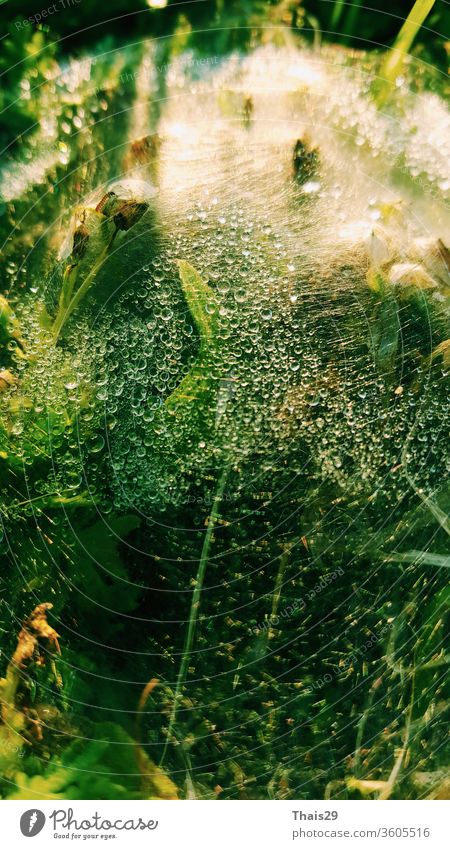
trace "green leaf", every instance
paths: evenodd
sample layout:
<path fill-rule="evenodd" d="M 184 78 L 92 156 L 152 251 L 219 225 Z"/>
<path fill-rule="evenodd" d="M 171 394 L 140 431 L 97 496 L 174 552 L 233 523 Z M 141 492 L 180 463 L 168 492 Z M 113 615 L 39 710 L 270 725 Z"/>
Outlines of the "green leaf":
<path fill-rule="evenodd" d="M 214 315 L 216 314 L 218 307 L 214 293 L 210 288 L 203 280 L 198 272 L 189 262 L 182 260 L 178 260 L 177 263 L 184 295 L 201 340 L 201 346 L 209 346 L 212 342 L 214 338 Z M 214 310 L 213 314 L 208 314 L 207 310 L 208 306 Z"/>
<path fill-rule="evenodd" d="M 393 369 L 400 339 L 400 324 L 398 307 L 396 299 L 393 294 L 388 293 L 383 296 L 378 308 L 377 314 L 375 319 L 376 323 L 372 337 L 372 344 L 375 361 L 378 368 L 383 372 L 389 372 Z"/>
<path fill-rule="evenodd" d="M 60 757 L 54 757 L 42 775 L 27 776 L 24 772 L 15 772 L 14 779 L 17 789 L 10 794 L 8 799 L 21 800 L 41 798 L 56 799 L 173 799 L 177 798 L 177 788 L 166 774 L 153 763 L 142 748 L 116 723 L 106 722 L 95 724 L 90 731 L 91 740 L 77 739 L 66 748 Z"/>
<path fill-rule="evenodd" d="M 200 338 L 200 347 L 197 359 L 190 371 L 175 390 L 166 400 L 166 407 L 183 409 L 185 404 L 202 399 L 206 408 L 211 400 L 208 396 L 217 377 L 214 354 L 217 346 L 217 337 L 219 310 L 215 294 L 203 280 L 198 272 L 189 262 L 182 260 L 177 260 L 183 292 L 194 323 Z"/>

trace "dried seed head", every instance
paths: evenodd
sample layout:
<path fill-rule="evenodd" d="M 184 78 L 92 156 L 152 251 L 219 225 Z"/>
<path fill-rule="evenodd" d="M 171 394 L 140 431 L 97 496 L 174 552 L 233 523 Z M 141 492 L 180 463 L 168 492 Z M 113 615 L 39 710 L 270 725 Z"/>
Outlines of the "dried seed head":
<path fill-rule="evenodd" d="M 101 213 L 108 218 L 112 218 L 116 227 L 120 230 L 128 230 L 139 220 L 148 208 L 148 203 L 144 201 L 139 201 L 132 199 L 127 199 L 119 196 L 113 191 L 109 191 L 103 197 L 96 207 L 96 211 Z"/>
<path fill-rule="evenodd" d="M 144 202 L 130 201 L 123 201 L 119 209 L 114 215 L 113 219 L 116 226 L 119 230 L 127 231 L 141 218 L 148 208 L 148 204 Z"/>
<path fill-rule="evenodd" d="M 108 217 L 113 213 L 113 210 L 117 203 L 119 199 L 114 191 L 108 191 L 101 199 L 95 208 L 95 212 L 100 212 Z"/>
<path fill-rule="evenodd" d="M 76 261 L 82 258 L 86 252 L 89 239 L 89 231 L 85 224 L 81 224 L 75 229 L 73 237 L 73 243 L 72 256 Z"/>
<path fill-rule="evenodd" d="M 254 109 L 254 102 L 252 97 L 249 95 L 245 97 L 242 109 L 242 113 L 244 121 L 244 123 L 248 125 L 253 115 Z"/>
<path fill-rule="evenodd" d="M 319 158 L 317 149 L 312 147 L 308 139 L 298 139 L 295 144 L 293 154 L 293 166 L 294 176 L 299 183 L 304 183 L 310 180 L 314 175 L 317 169 L 319 162 Z"/>

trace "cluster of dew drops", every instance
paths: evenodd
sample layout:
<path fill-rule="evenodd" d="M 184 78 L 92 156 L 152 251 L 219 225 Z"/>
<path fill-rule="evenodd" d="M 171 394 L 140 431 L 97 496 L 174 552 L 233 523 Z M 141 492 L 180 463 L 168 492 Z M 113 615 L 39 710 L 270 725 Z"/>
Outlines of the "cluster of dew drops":
<path fill-rule="evenodd" d="M 63 347 L 41 348 L 33 368 L 32 407 L 47 431 L 44 449 L 52 459 L 54 489 L 86 489 L 93 496 L 102 491 L 117 510 L 132 506 L 147 509 L 182 498 L 193 481 L 215 472 L 230 458 L 254 486 L 259 473 L 305 474 L 357 492 L 384 488 L 390 469 L 396 466 L 412 429 L 415 436 L 406 456 L 420 473 L 420 483 L 432 478 L 442 461 L 432 426 L 438 416 L 442 398 L 430 396 L 425 407 L 417 411 L 417 393 L 407 390 L 397 395 L 375 368 L 362 333 L 366 316 L 356 313 L 353 327 L 347 318 L 353 302 L 325 289 L 328 284 L 340 288 L 339 271 L 333 284 L 321 282 L 319 264 L 311 258 L 322 249 L 321 218 L 312 204 L 296 209 L 294 188 L 281 191 L 273 174 L 259 175 L 256 189 L 252 170 L 252 196 L 238 199 L 228 176 L 216 192 L 196 193 L 160 220 L 165 242 L 154 258 L 143 256 L 140 270 L 120 292 L 111 309 L 99 310 L 94 319 L 84 311 L 72 321 L 71 349 L 76 338 L 76 358 Z M 193 433 L 186 449 L 178 455 L 176 425 L 166 434 L 160 424 L 159 410 L 195 364 L 200 342 L 177 278 L 176 259 L 190 259 L 215 296 L 207 307 L 220 318 L 215 350 L 217 377 L 213 434 Z M 26 412 L 13 424 L 18 456 L 31 463 L 30 437 Z M 336 206 L 336 186 L 316 183 L 318 207 Z M 29 337 L 39 339 L 39 331 L 30 311 L 28 318 Z M 355 120 L 359 98 L 345 99 Z M 362 132 L 375 143 L 377 125 Z M 68 404 L 78 414 L 67 424 Z M 167 457 L 167 443 L 173 441 L 173 457 Z M 44 479 L 38 481 L 37 490 L 49 487 Z M 303 249 L 306 241 L 313 242 L 313 252 Z M 401 497 L 402 491 L 394 486 L 392 498 Z M 208 163 L 200 158 L 199 167 L 207 172 Z M 333 96 L 329 108 L 338 108 Z"/>

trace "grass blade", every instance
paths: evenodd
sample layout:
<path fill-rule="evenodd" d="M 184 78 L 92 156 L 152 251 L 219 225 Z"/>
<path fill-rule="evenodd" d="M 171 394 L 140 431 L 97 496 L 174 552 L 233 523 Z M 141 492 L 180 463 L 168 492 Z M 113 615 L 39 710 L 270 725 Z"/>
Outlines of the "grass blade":
<path fill-rule="evenodd" d="M 377 98 L 378 106 L 382 106 L 388 98 L 395 83 L 396 78 L 400 75 L 404 61 L 411 47 L 414 40 L 428 15 L 435 4 L 435 0 L 416 0 L 398 35 L 394 44 L 383 64 L 380 71 L 381 83 Z"/>
<path fill-rule="evenodd" d="M 177 710 L 186 678 L 197 626 L 201 597 L 213 533 L 217 522 L 219 510 L 229 472 L 228 463 L 224 468 L 218 482 L 203 544 L 197 572 L 195 586 L 192 596 L 189 618 L 184 647 L 179 670 L 166 740 L 160 765 L 163 763 L 176 721 Z"/>

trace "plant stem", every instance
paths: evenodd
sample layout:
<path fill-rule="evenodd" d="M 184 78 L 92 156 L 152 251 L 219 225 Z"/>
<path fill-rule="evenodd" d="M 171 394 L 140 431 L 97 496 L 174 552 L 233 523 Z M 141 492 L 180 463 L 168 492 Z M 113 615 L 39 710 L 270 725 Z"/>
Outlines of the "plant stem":
<path fill-rule="evenodd" d="M 394 44 L 383 64 L 380 71 L 381 85 L 377 100 L 379 106 L 383 105 L 388 98 L 396 79 L 401 72 L 403 64 L 414 40 L 429 13 L 434 6 L 435 0 L 416 0 L 398 35 Z"/>
<path fill-rule="evenodd" d="M 335 0 L 330 21 L 330 28 L 333 32 L 339 23 L 344 9 L 344 4 L 345 0 Z"/>
<path fill-rule="evenodd" d="M 362 0 L 353 0 L 349 10 L 345 19 L 344 25 L 342 28 L 342 32 L 345 37 L 345 43 L 350 43 L 354 34 L 356 22 L 360 11 Z"/>
<path fill-rule="evenodd" d="M 62 329 L 65 323 L 84 296 L 91 284 L 96 274 L 105 261 L 112 246 L 115 237 L 118 231 L 115 230 L 109 242 L 101 252 L 99 258 L 94 264 L 79 288 L 66 306 L 63 300 L 60 304 L 56 318 L 53 327 L 53 343 L 56 344 Z"/>
<path fill-rule="evenodd" d="M 276 617 L 279 605 L 283 583 L 284 576 L 289 559 L 290 552 L 292 547 L 292 543 L 285 548 L 285 549 L 279 560 L 279 566 L 276 578 L 272 598 L 272 607 L 270 617 L 270 623 L 269 627 L 266 631 L 264 644 L 266 651 L 269 640 L 273 637 L 274 633 L 271 624 Z"/>
<path fill-rule="evenodd" d="M 379 800 L 388 800 L 392 794 L 408 750 L 410 739 L 413 712 L 415 699 L 415 673 L 413 673 L 411 699 L 407 714 L 404 733 L 404 742 L 402 748 L 398 754 L 391 772 L 384 788 L 380 793 Z"/>
<path fill-rule="evenodd" d="M 161 766 L 165 757 L 175 723 L 178 706 L 184 684 L 186 679 L 198 618 L 200 601 L 213 533 L 218 517 L 218 513 L 229 471 L 229 463 L 225 464 L 217 485 L 216 490 L 200 557 L 191 603 L 188 626 L 179 670 L 166 740 L 160 764 Z"/>

